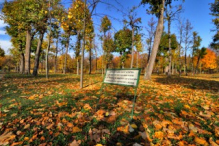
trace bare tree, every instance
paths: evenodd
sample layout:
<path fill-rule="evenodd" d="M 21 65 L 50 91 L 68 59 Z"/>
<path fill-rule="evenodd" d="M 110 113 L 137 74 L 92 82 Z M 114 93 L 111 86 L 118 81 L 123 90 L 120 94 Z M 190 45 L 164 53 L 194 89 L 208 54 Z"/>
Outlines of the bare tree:
<path fill-rule="evenodd" d="M 185 23 L 183 17 L 182 19 L 180 15 L 178 15 L 177 22 L 177 29 L 179 34 L 178 38 L 180 39 L 178 41 L 179 45 L 178 43 L 179 47 L 178 45 L 179 53 L 178 61 L 179 67 L 179 76 L 181 76 L 182 63 L 181 58 L 182 47 L 183 37 L 183 30 L 185 29 L 184 26 L 185 28 Z"/>
<path fill-rule="evenodd" d="M 168 23 L 168 37 L 169 53 L 169 62 L 168 71 L 168 75 L 169 77 L 172 73 L 171 69 L 172 63 L 172 56 L 171 49 L 172 51 L 171 46 L 171 24 L 174 19 L 175 21 L 176 15 L 176 14 L 180 13 L 182 9 L 182 6 L 181 5 L 177 6 L 176 5 L 176 10 L 173 10 L 171 5 L 170 3 L 167 7 L 167 10 L 164 12 L 166 12 L 166 16 L 165 20 L 166 19 Z"/>
<path fill-rule="evenodd" d="M 183 36 L 184 38 L 184 49 L 185 57 L 184 55 L 185 59 L 185 69 L 184 71 L 187 77 L 188 74 L 187 69 L 187 52 L 190 47 L 190 46 L 192 42 L 191 38 L 192 40 L 192 30 L 193 28 L 190 21 L 187 19 L 186 22 Z"/>
<path fill-rule="evenodd" d="M 155 21 L 153 17 L 148 21 L 148 27 L 146 27 L 146 29 L 148 33 L 148 39 L 147 37 L 146 42 L 148 46 L 148 55 L 146 65 L 147 63 L 146 68 L 148 65 L 151 54 L 152 44 L 153 43 L 156 30 L 156 27 L 155 26 L 157 22 Z M 146 74 L 146 69 L 145 71 L 145 76 Z"/>

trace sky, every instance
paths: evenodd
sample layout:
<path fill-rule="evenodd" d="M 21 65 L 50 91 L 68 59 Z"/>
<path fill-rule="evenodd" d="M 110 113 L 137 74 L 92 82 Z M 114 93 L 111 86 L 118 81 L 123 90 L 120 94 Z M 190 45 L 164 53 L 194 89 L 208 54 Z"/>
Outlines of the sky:
<path fill-rule="evenodd" d="M 110 33 L 114 33 L 119 30 L 123 28 L 122 20 L 126 17 L 128 10 L 135 6 L 140 6 L 136 11 L 137 16 L 135 17 L 139 17 L 143 20 L 140 26 L 142 26 L 142 31 L 141 33 L 145 34 L 143 38 L 143 42 L 145 45 L 145 40 L 147 36 L 147 33 L 145 28 L 150 18 L 154 17 L 156 21 L 158 19 L 154 16 L 150 15 L 146 13 L 147 5 L 145 6 L 139 5 L 142 0 L 103 0 L 103 3 L 99 3 L 96 9 L 93 17 L 95 29 L 95 33 L 100 34 L 99 31 L 101 22 L 101 18 L 105 15 L 109 15 L 108 16 L 112 23 L 113 28 Z M 173 5 L 182 4 L 183 8 L 183 12 L 181 15 L 185 20 L 188 19 L 191 23 L 193 27 L 193 31 L 197 31 L 202 38 L 201 47 L 208 47 L 211 41 L 214 34 L 211 30 L 215 28 L 212 22 L 213 17 L 210 14 L 210 7 L 209 3 L 215 2 L 212 0 L 185 0 L 185 2 L 179 1 L 173 1 Z M 6 54 L 9 54 L 9 48 L 11 48 L 10 37 L 6 34 L 5 29 L 6 24 L 0 19 L 0 45 L 6 52 Z M 177 33 L 177 21 L 173 21 L 171 28 L 171 33 Z M 66 9 L 71 6 L 72 0 L 62 0 L 62 4 L 64 5 Z M 100 47 L 100 43 L 96 37 L 96 42 Z M 0 0 L 0 4 L 2 4 L 4 0 Z M 166 27 L 166 22 L 165 25 Z"/>

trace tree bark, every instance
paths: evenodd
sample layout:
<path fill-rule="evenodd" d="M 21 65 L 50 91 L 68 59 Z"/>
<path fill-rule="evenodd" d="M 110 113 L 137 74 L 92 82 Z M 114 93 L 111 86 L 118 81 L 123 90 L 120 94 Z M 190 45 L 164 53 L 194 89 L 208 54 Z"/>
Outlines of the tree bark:
<path fill-rule="evenodd" d="M 171 46 L 171 31 L 170 33 L 171 21 L 169 17 L 168 22 L 168 36 L 169 50 L 169 65 L 168 76 L 171 76 L 172 73 L 171 68 L 172 64 L 171 66 L 172 61 L 172 57 Z"/>
<path fill-rule="evenodd" d="M 25 70 L 24 71 L 25 67 L 24 69 L 25 59 L 24 54 L 25 53 L 21 52 L 20 57 L 20 73 L 23 74 Z"/>
<path fill-rule="evenodd" d="M 79 67 L 80 63 L 79 59 L 77 59 L 77 75 L 79 75 Z"/>
<path fill-rule="evenodd" d="M 64 74 L 66 74 L 66 70 L 67 62 L 67 57 L 68 53 L 69 43 L 70 35 L 68 35 L 66 47 L 65 57 L 64 66 Z"/>
<path fill-rule="evenodd" d="M 134 27 L 132 27 L 132 53 L 131 51 L 132 55 L 130 68 L 133 68 L 134 56 Z"/>
<path fill-rule="evenodd" d="M 58 42 L 59 36 L 56 41 L 55 55 L 55 60 L 54 73 L 58 72 L 57 71 L 57 60 L 58 48 L 58 44 L 59 40 Z"/>
<path fill-rule="evenodd" d="M 84 36 L 82 37 L 84 37 L 83 42 L 83 44 L 81 56 L 81 67 L 80 82 L 80 87 L 82 90 L 83 86 L 83 77 L 84 73 L 83 75 L 84 60 L 84 52 L 85 46 L 86 38 L 85 34 L 86 35 L 85 31 L 86 25 L 86 16 L 85 11 L 84 12 L 84 27 L 83 25 L 84 29 L 84 33 L 83 31 Z M 87 0 L 85 0 L 84 5 L 84 10 L 85 10 L 86 6 L 86 4 Z"/>
<path fill-rule="evenodd" d="M 31 43 L 31 33 L 29 29 L 28 29 L 26 33 L 26 41 L 25 56 L 25 74 L 30 74 L 30 57 Z"/>
<path fill-rule="evenodd" d="M 39 60 L 41 51 L 42 41 L 43 43 L 44 32 L 40 33 L 40 34 L 39 38 L 36 52 L 35 57 L 34 68 L 33 72 L 33 76 L 37 76 L 38 72 L 39 64 Z"/>
<path fill-rule="evenodd" d="M 89 56 L 89 74 L 91 74 L 92 66 L 92 56 L 91 58 L 92 53 L 91 49 L 92 45 L 90 42 Z"/>
<path fill-rule="evenodd" d="M 145 74 L 144 79 L 149 80 L 151 79 L 151 75 L 153 70 L 153 68 L 155 61 L 158 49 L 160 43 L 161 37 L 163 30 L 163 22 L 164 18 L 163 13 L 164 15 L 164 10 L 165 0 L 162 0 L 162 4 L 161 4 L 162 6 L 161 11 L 159 15 L 158 25 L 157 25 L 155 37 L 152 51 L 151 56 L 149 62 L 149 64 L 145 72 Z"/>

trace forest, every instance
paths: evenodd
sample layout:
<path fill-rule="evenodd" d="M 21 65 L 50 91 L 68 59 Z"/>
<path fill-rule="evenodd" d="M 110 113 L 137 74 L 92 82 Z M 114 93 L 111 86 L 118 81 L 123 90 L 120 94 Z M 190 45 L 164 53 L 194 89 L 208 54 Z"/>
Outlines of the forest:
<path fill-rule="evenodd" d="M 7 50 L 0 45 L 0 145 L 38 145 L 42 146 L 51 145 L 68 145 L 73 146 L 86 145 L 95 146 L 111 145 L 120 146 L 167 145 L 178 145 L 182 146 L 209 145 L 215 146 L 219 145 L 219 30 L 219 0 L 213 0 L 208 4 L 212 27 L 209 31 L 212 35 L 206 45 L 206 36 L 193 25 L 194 21 L 186 18 L 185 0 L 139 0 L 138 4 L 130 2 L 129 7 L 125 8 L 124 1 L 113 0 L 109 1 L 102 0 L 5 0 L 0 7 L 0 20 L 4 22 L 4 30 L 12 46 Z M 121 84 L 105 84 L 108 70 L 139 70 L 138 79 L 136 86 L 121 86 Z M 148 16 L 147 21 L 143 19 L 141 13 Z M 203 24 L 197 24 L 204 28 Z M 5 36 L 0 34 L 1 39 Z M 144 12 L 139 12 L 142 8 Z"/>

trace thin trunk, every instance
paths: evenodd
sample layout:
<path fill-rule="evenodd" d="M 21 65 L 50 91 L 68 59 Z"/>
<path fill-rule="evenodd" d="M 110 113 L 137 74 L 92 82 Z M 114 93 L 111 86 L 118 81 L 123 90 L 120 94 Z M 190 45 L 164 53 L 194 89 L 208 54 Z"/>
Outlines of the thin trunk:
<path fill-rule="evenodd" d="M 77 75 L 79 75 L 79 67 L 80 63 L 79 59 L 77 59 Z"/>
<path fill-rule="evenodd" d="M 130 68 L 133 68 L 134 56 L 134 27 L 132 27 L 132 50 L 131 55 L 132 53 L 131 62 Z"/>
<path fill-rule="evenodd" d="M 90 45 L 89 54 L 89 74 L 91 74 L 92 66 L 92 59 L 91 54 L 92 56 L 91 47 L 93 45 Z M 90 42 L 90 44 L 91 44 L 91 43 Z"/>
<path fill-rule="evenodd" d="M 50 38 L 50 34 L 49 34 L 48 47 L 47 45 L 46 56 L 46 67 L 45 65 L 46 73 L 46 77 L 48 80 L 49 68 L 48 59 L 48 55 L 50 47 L 50 42 L 51 44 Z"/>
<path fill-rule="evenodd" d="M 23 74 L 25 70 L 23 69 L 25 69 L 24 66 L 25 59 L 23 51 L 20 55 L 20 73 Z"/>
<path fill-rule="evenodd" d="M 67 62 L 67 57 L 68 53 L 69 43 L 70 35 L 68 35 L 66 47 L 65 57 L 64 64 L 64 74 L 66 74 L 66 70 Z"/>
<path fill-rule="evenodd" d="M 84 5 L 84 24 L 83 28 L 84 26 L 83 31 L 84 29 L 83 35 L 84 39 L 83 37 L 83 44 L 81 56 L 81 67 L 80 82 L 80 87 L 82 90 L 83 86 L 83 77 L 84 73 L 83 75 L 84 60 L 84 56 L 85 42 L 86 42 L 85 38 L 86 36 L 85 35 L 86 21 L 86 13 L 85 15 L 86 1 L 88 0 L 85 0 Z"/>
<path fill-rule="evenodd" d="M 57 71 L 57 62 L 58 48 L 58 44 L 59 36 L 56 41 L 55 55 L 55 60 L 54 73 L 58 72 Z"/>
<path fill-rule="evenodd" d="M 138 62 L 139 58 L 138 60 L 139 56 L 139 52 L 137 52 L 137 62 L 136 60 L 137 65 L 136 65 L 138 69 Z"/>
<path fill-rule="evenodd" d="M 198 67 L 201 57 L 199 54 L 198 58 L 195 70 L 195 74 L 196 74 L 198 70 Z"/>
<path fill-rule="evenodd" d="M 169 17 L 168 22 L 168 36 L 169 50 L 169 65 L 168 76 L 171 76 L 171 68 L 172 64 L 171 66 L 172 61 L 172 57 L 171 46 L 171 31 L 170 33 L 171 21 Z"/>
<path fill-rule="evenodd" d="M 153 68 L 155 61 L 158 49 L 160 43 L 161 37 L 163 30 L 163 22 L 164 18 L 163 13 L 164 15 L 164 10 L 165 0 L 162 0 L 162 4 L 161 4 L 162 6 L 161 11 L 159 16 L 158 25 L 157 25 L 155 37 L 152 51 L 151 56 L 149 62 L 149 64 L 146 70 L 146 73 L 145 74 L 144 79 L 149 80 L 151 79 L 151 75 L 153 70 Z"/>
<path fill-rule="evenodd" d="M 35 55 L 35 59 L 34 66 L 33 75 L 36 76 L 37 76 L 38 72 L 39 64 L 39 60 L 41 51 L 42 41 L 43 43 L 44 32 L 40 33 L 40 34 L 38 42 L 37 49 Z"/>
<path fill-rule="evenodd" d="M 186 49 L 185 52 L 185 71 L 184 71 L 187 77 L 188 74 L 187 73 L 187 58 Z"/>
<path fill-rule="evenodd" d="M 29 29 L 28 29 L 26 33 L 26 42 L 25 57 L 25 74 L 30 74 L 30 57 L 31 43 L 31 33 Z"/>
<path fill-rule="evenodd" d="M 96 63 L 96 73 L 97 71 L 97 51 L 95 46 L 95 51 L 96 61 L 95 59 Z"/>

